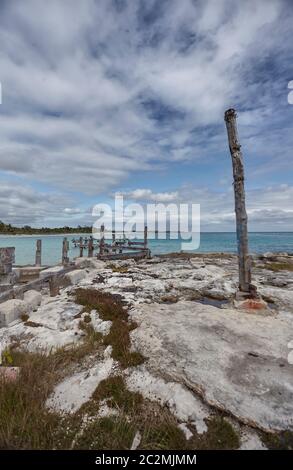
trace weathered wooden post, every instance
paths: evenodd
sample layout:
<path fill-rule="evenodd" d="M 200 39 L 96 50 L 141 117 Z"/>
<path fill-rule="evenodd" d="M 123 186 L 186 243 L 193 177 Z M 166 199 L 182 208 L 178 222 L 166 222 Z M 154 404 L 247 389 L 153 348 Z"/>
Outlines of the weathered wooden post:
<path fill-rule="evenodd" d="M 67 241 L 67 237 L 64 237 L 62 247 L 62 263 L 64 266 L 68 265 L 69 261 L 68 253 L 69 247 L 69 242 Z"/>
<path fill-rule="evenodd" d="M 57 276 L 51 276 L 49 280 L 49 285 L 50 297 L 54 297 L 58 295 L 59 295 L 60 291 L 59 281 Z"/>
<path fill-rule="evenodd" d="M 41 265 L 41 258 L 42 244 L 42 240 L 40 239 L 38 239 L 36 243 L 36 249 L 35 262 L 35 266 L 40 267 Z"/>
<path fill-rule="evenodd" d="M 8 286 L 14 284 L 16 280 L 16 276 L 13 272 L 13 265 L 15 262 L 15 247 L 3 247 L 5 248 L 0 248 L 0 293 L 2 290 L 3 286 L 8 285 Z"/>
<path fill-rule="evenodd" d="M 229 145 L 232 159 L 234 184 L 235 206 L 238 253 L 239 275 L 239 288 L 241 292 L 247 293 L 251 293 L 251 262 L 248 251 L 248 241 L 247 216 L 245 204 L 244 173 L 243 159 L 241 151 L 241 146 L 239 142 L 238 136 L 236 119 L 237 115 L 235 109 L 230 109 L 225 112 L 225 118 L 228 136 Z"/>
<path fill-rule="evenodd" d="M 10 275 L 12 272 L 13 263 L 15 263 L 15 247 L 7 247 L 3 248 L 0 248 L 0 275 Z"/>
<path fill-rule="evenodd" d="M 115 239 L 116 235 L 115 230 L 112 230 L 112 252 L 115 253 L 116 253 L 117 249 L 116 251 L 115 243 Z"/>
<path fill-rule="evenodd" d="M 147 246 L 147 239 L 148 233 L 147 226 L 145 226 L 144 229 L 144 247 L 146 250 Z"/>
<path fill-rule="evenodd" d="M 79 256 L 82 257 L 83 257 L 83 237 L 80 237 L 79 242 L 80 253 Z"/>
<path fill-rule="evenodd" d="M 91 235 L 88 242 L 88 257 L 93 257 L 94 246 L 93 245 L 93 238 Z"/>
<path fill-rule="evenodd" d="M 100 255 L 103 255 L 104 253 L 104 243 L 105 245 L 104 230 L 105 229 L 104 225 L 101 225 L 100 231 L 101 233 L 99 249 Z"/>

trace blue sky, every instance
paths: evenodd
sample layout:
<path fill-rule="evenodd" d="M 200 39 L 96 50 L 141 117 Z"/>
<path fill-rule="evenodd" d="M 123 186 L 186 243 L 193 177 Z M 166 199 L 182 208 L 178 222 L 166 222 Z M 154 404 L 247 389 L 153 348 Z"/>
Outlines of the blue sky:
<path fill-rule="evenodd" d="M 234 230 L 232 171 L 223 116 L 226 109 L 233 107 L 238 110 L 238 123 L 246 171 L 247 206 L 250 230 L 293 230 L 293 180 L 292 173 L 293 141 L 293 106 L 288 103 L 288 82 L 293 79 L 293 2 L 289 0 L 96 0 L 12 0 L 0 0 L 0 81 L 2 85 L 2 103 L 0 107 L 0 221 L 37 226 L 92 224 L 91 208 L 93 204 L 111 201 L 115 191 L 123 192 L 131 202 L 192 202 L 201 204 L 202 230 L 214 231 Z"/>

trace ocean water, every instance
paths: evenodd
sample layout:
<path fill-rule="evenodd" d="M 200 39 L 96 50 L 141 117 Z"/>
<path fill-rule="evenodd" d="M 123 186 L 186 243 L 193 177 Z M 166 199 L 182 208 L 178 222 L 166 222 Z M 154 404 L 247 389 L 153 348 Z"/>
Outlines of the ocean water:
<path fill-rule="evenodd" d="M 5 247 L 14 246 L 16 250 L 16 265 L 21 265 L 34 264 L 35 260 L 35 248 L 37 239 L 42 239 L 42 264 L 47 265 L 53 265 L 61 262 L 62 242 L 64 235 L 22 236 L 5 236 L 0 235 L 0 247 Z M 286 252 L 293 253 L 293 232 L 254 232 L 249 234 L 249 245 L 251 253 L 278 252 Z M 227 232 L 223 233 L 201 233 L 200 246 L 196 252 L 219 252 L 236 253 L 237 250 L 236 237 L 235 233 Z M 149 240 L 149 247 L 154 254 L 177 252 L 181 251 L 181 240 L 158 240 Z M 66 237 L 70 242 L 69 258 L 72 259 L 79 255 L 79 249 L 73 247 L 71 240 L 74 238 L 79 238 L 80 234 L 71 234 Z M 85 238 L 85 233 L 81 235 Z"/>

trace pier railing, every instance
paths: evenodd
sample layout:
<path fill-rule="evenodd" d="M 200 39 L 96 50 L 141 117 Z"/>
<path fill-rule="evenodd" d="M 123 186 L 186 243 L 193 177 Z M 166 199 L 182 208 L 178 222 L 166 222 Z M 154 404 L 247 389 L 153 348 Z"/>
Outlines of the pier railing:
<path fill-rule="evenodd" d="M 95 240 L 92 236 L 83 238 L 82 236 L 78 239 L 73 239 L 72 242 L 75 248 L 79 248 L 79 256 L 83 258 L 86 249 L 88 252 L 88 257 L 93 257 L 96 250 L 96 257 L 103 260 L 112 259 L 143 258 L 150 257 L 151 253 L 148 247 L 148 235 L 147 226 L 144 228 L 143 241 L 135 241 L 125 237 L 125 233 L 122 233 L 122 238 L 116 238 L 119 236 L 118 232 L 113 231 L 110 233 L 106 234 L 104 226 L 102 224 L 99 234 L 99 240 Z M 109 239 L 106 236 L 111 234 L 111 242 L 107 241 Z"/>

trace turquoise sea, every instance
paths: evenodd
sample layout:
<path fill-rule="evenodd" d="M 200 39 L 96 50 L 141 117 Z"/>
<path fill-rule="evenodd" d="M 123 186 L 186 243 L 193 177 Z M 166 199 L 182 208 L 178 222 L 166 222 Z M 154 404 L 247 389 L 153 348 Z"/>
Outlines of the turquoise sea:
<path fill-rule="evenodd" d="M 16 265 L 34 264 L 35 256 L 35 247 L 37 239 L 42 239 L 42 264 L 47 265 L 51 265 L 59 263 L 61 259 L 62 241 L 65 235 L 23 236 L 5 236 L 0 235 L 0 247 L 14 246 L 16 250 Z M 254 232 L 249 234 L 250 253 L 279 252 L 284 252 L 293 253 L 293 232 Z M 230 252 L 235 253 L 237 249 L 235 233 L 229 232 L 222 232 L 218 233 L 201 233 L 200 248 L 195 252 Z M 149 240 L 149 246 L 153 254 L 176 252 L 181 251 L 181 240 Z M 69 255 L 71 259 L 79 255 L 79 248 L 74 248 L 71 242 L 72 238 L 79 238 L 80 234 L 71 234 L 66 237 L 70 242 L 70 250 Z M 85 238 L 85 233 L 81 235 Z"/>

